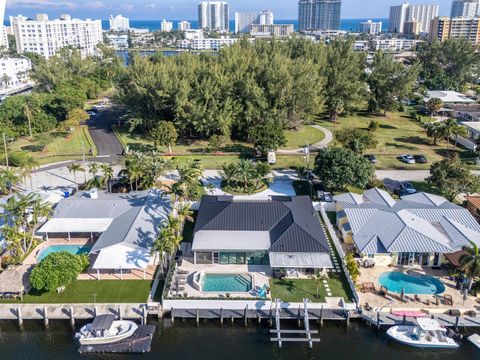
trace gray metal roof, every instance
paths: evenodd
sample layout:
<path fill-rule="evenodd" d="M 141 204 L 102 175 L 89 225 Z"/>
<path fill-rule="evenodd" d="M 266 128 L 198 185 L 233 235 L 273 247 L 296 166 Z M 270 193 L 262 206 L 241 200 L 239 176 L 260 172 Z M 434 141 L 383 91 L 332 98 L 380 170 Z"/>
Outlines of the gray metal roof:
<path fill-rule="evenodd" d="M 271 244 L 270 251 L 277 252 L 329 252 L 329 246 L 319 219 L 308 196 L 288 197 L 273 197 L 269 200 L 235 200 L 231 197 L 204 196 L 201 201 L 195 229 L 195 234 L 201 231 L 242 231 L 246 232 L 257 231 L 269 231 Z"/>
<path fill-rule="evenodd" d="M 330 257 L 328 253 L 309 252 L 301 253 L 286 253 L 272 252 L 269 254 L 270 266 L 273 268 L 334 268 Z"/>
<path fill-rule="evenodd" d="M 449 202 L 442 197 L 430 194 L 418 194 L 406 196 L 393 203 L 384 197 L 382 192 L 368 190 L 364 196 L 366 201 L 360 204 L 345 201 L 348 197 L 343 197 L 337 202 L 346 214 L 352 230 L 353 238 L 358 249 L 364 253 L 409 252 L 435 252 L 446 253 L 453 252 L 468 244 L 468 240 L 472 238 L 480 243 L 480 225 L 466 209 Z"/>

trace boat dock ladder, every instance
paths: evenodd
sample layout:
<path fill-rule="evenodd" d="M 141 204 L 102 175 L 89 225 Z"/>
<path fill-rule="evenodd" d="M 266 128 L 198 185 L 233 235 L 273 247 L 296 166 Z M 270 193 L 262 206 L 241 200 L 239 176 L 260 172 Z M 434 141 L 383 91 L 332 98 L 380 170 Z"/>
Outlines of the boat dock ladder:
<path fill-rule="evenodd" d="M 308 342 L 310 348 L 312 348 L 314 342 L 320 342 L 320 338 L 313 338 L 311 334 L 318 334 L 318 330 L 310 330 L 310 323 L 308 311 L 308 299 L 304 299 L 304 312 L 303 316 L 304 324 L 304 330 L 282 330 L 280 324 L 280 314 L 281 302 L 278 298 L 275 301 L 275 329 L 271 329 L 270 333 L 274 334 L 277 337 L 273 337 L 269 340 L 278 342 L 279 349 L 282 347 L 282 342 Z M 293 334 L 304 335 L 307 337 L 282 337 L 282 334 Z"/>

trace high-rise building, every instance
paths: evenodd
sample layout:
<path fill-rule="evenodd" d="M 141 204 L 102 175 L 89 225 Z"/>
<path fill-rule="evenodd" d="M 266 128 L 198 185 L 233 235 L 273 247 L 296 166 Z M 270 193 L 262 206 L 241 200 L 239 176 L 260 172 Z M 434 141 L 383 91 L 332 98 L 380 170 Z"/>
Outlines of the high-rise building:
<path fill-rule="evenodd" d="M 251 25 L 258 23 L 258 19 L 259 15 L 256 13 L 244 13 L 236 12 L 235 15 L 235 33 L 249 33 L 250 31 Z"/>
<path fill-rule="evenodd" d="M 97 44 L 103 42 L 103 37 L 101 20 L 94 20 L 88 19 L 84 20 L 76 19 L 72 19 L 70 15 L 66 14 L 61 14 L 59 19 L 50 20 L 46 14 L 37 14 L 33 20 L 21 15 L 14 17 L 10 17 L 10 22 L 15 39 L 18 53 L 29 52 L 33 52 L 48 58 L 64 47 L 71 47 L 80 49 L 82 56 L 93 55 L 97 53 Z"/>
<path fill-rule="evenodd" d="M 123 15 L 118 15 L 114 17 L 113 15 L 110 15 L 109 22 L 110 30 L 117 31 L 126 31 L 130 29 L 130 23 L 128 18 L 121 16 Z"/>
<path fill-rule="evenodd" d="M 204 1 L 198 4 L 198 19 L 200 28 L 213 30 L 224 31 L 229 32 L 229 7 L 228 3 L 219 1 Z"/>
<path fill-rule="evenodd" d="M 459 17 L 455 18 L 443 17 L 436 17 L 432 22 L 430 34 L 430 40 L 437 40 L 444 41 L 453 38 L 464 38 L 469 40 L 473 46 L 480 46 L 480 18 L 478 17 L 471 18 Z"/>
<path fill-rule="evenodd" d="M 4 24 L 5 9 L 6 5 L 6 0 L 0 0 L 0 46 L 8 47 L 8 40 L 6 30 Z"/>
<path fill-rule="evenodd" d="M 415 21 L 406 21 L 404 24 L 404 34 L 407 35 L 419 35 L 422 31 L 422 26 L 421 22 Z"/>
<path fill-rule="evenodd" d="M 299 29 L 300 31 L 313 30 L 340 30 L 341 0 L 299 0 L 298 5 L 298 11 Z"/>
<path fill-rule="evenodd" d="M 163 19 L 160 25 L 160 30 L 164 32 L 169 32 L 173 30 L 173 22 Z"/>
<path fill-rule="evenodd" d="M 377 34 L 382 32 L 382 22 L 375 22 L 371 20 L 368 20 L 368 21 L 360 23 L 360 32 L 367 34 Z"/>
<path fill-rule="evenodd" d="M 479 0 L 455 0 L 452 2 L 451 13 L 451 18 L 462 17 L 471 18 L 476 16 L 479 12 L 479 7 L 480 5 Z"/>
<path fill-rule="evenodd" d="M 251 26 L 254 25 L 274 25 L 274 14 L 269 10 L 265 10 L 258 13 L 245 13 L 235 12 L 235 33 L 246 33 L 250 32 Z"/>
<path fill-rule="evenodd" d="M 439 5 L 412 5 L 406 2 L 400 5 L 390 7 L 389 22 L 389 32 L 396 33 L 404 33 L 404 28 L 405 22 L 420 22 L 420 32 L 429 32 L 431 21 L 438 16 L 439 9 Z"/>
<path fill-rule="evenodd" d="M 180 31 L 186 31 L 191 29 L 191 23 L 188 21 L 181 21 L 177 23 L 177 29 Z"/>
<path fill-rule="evenodd" d="M 272 11 L 268 10 L 264 10 L 263 12 L 262 10 L 258 16 L 258 24 L 261 25 L 273 25 L 274 23 L 274 15 Z"/>
<path fill-rule="evenodd" d="M 31 60 L 25 57 L 5 57 L 0 59 L 0 78 L 7 79 L 3 84 L 3 88 L 0 88 L 0 94 L 6 94 L 13 91 L 23 88 L 30 84 L 29 72 L 32 68 L 31 64 Z"/>

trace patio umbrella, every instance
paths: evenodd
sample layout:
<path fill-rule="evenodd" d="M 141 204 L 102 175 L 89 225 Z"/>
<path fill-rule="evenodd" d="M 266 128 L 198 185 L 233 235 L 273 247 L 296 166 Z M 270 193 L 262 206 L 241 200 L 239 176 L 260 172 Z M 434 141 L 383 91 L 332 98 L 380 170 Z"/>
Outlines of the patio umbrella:
<path fill-rule="evenodd" d="M 405 296 L 404 292 L 404 288 L 402 288 L 401 295 L 401 301 L 403 304 L 404 300 L 404 294 Z"/>

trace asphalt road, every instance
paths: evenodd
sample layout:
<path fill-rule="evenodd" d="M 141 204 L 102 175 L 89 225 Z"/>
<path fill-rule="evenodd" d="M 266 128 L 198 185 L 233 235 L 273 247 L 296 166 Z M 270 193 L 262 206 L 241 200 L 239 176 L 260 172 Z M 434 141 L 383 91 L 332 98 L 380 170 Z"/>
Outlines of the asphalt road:
<path fill-rule="evenodd" d="M 97 156 L 96 160 L 101 161 L 106 161 L 114 163 L 119 161 L 122 155 L 123 148 L 112 129 L 112 125 L 117 119 L 118 113 L 117 113 L 111 109 L 103 109 L 87 122 L 92 139 L 97 149 Z"/>

